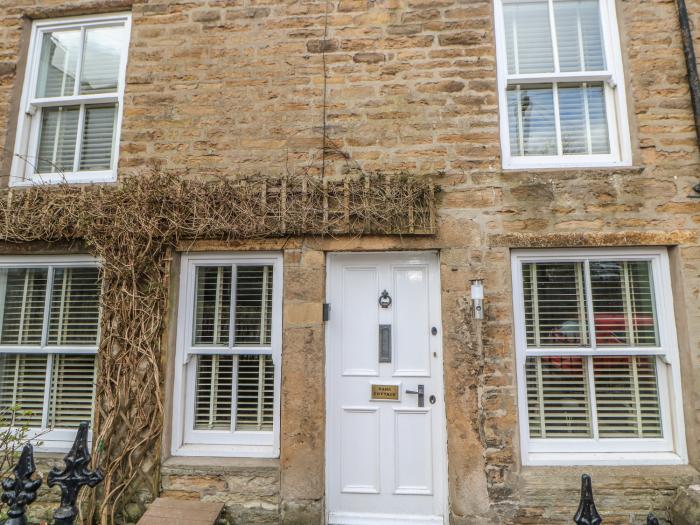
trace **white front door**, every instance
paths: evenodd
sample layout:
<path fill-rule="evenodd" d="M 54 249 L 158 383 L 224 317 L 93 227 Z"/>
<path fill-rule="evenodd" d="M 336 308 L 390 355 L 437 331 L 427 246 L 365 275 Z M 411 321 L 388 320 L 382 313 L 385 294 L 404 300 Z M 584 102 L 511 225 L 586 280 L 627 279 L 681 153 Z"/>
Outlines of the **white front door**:
<path fill-rule="evenodd" d="M 328 256 L 327 294 L 331 314 L 326 327 L 327 357 L 327 419 L 326 476 L 328 523 L 334 525 L 445 524 L 445 461 L 446 455 L 440 309 L 440 292 L 438 258 L 434 252 L 420 253 L 387 253 L 333 254 Z"/>

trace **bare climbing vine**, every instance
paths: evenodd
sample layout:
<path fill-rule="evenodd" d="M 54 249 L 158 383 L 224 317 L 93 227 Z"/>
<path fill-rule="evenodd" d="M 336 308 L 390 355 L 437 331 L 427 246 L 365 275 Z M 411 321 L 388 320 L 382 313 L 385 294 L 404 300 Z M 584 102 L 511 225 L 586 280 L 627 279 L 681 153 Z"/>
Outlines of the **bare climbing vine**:
<path fill-rule="evenodd" d="M 196 181 L 155 170 L 123 179 L 118 186 L 45 185 L 0 193 L 0 240 L 9 243 L 79 243 L 100 260 L 103 288 L 101 299 L 102 310 L 94 425 L 95 439 L 94 460 L 106 473 L 101 492 L 90 494 L 83 522 L 113 524 L 136 490 L 147 490 L 153 496 L 157 495 L 161 436 L 163 425 L 163 354 L 170 257 L 180 242 L 200 240 L 236 240 L 309 235 L 320 236 L 344 235 L 433 233 L 435 229 L 434 186 L 430 180 L 399 176 L 365 175 L 337 180 L 307 177 L 224 179 L 212 181 Z"/>

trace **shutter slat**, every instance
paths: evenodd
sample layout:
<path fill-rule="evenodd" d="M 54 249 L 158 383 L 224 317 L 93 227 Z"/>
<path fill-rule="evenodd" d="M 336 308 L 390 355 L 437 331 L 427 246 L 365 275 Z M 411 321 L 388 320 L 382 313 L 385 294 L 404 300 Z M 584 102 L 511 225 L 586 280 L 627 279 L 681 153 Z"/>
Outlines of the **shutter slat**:
<path fill-rule="evenodd" d="M 548 6 L 546 1 L 533 1 L 525 3 L 509 4 L 504 5 L 504 14 L 508 69 L 509 74 L 545 73 L 554 72 L 554 63 Z"/>
<path fill-rule="evenodd" d="M 100 283 L 99 272 L 97 268 L 69 268 L 55 268 L 49 320 L 48 345 L 96 345 L 99 331 L 99 305 Z"/>
<path fill-rule="evenodd" d="M 596 339 L 598 345 L 613 346 L 658 346 L 658 333 L 651 274 L 651 263 L 647 261 L 603 261 L 590 264 L 593 307 L 595 317 Z"/>
<path fill-rule="evenodd" d="M 593 362 L 599 433 L 601 438 L 629 437 L 644 438 L 662 438 L 661 418 L 655 367 L 655 358 L 647 356 L 622 356 L 620 357 L 594 357 Z"/>
<path fill-rule="evenodd" d="M 231 301 L 232 271 L 230 266 L 224 267 L 209 266 L 197 268 L 197 275 L 194 324 L 194 337 L 193 344 L 198 345 L 220 345 L 227 346 L 229 342 L 229 325 Z"/>
<path fill-rule="evenodd" d="M 41 128 L 39 134 L 39 142 L 36 156 L 35 173 L 68 173 L 73 171 L 79 121 L 80 106 L 61 106 L 41 109 Z"/>
<path fill-rule="evenodd" d="M 15 422 L 16 426 L 41 427 L 42 423 L 46 376 L 47 356 L 34 354 L 0 354 L 0 407 L 4 408 L 15 407 L 20 411 Z"/>
<path fill-rule="evenodd" d="M 114 135 L 117 112 L 117 106 L 113 104 L 102 106 L 86 106 L 85 121 L 83 132 L 83 139 L 80 164 L 80 171 L 86 171 L 107 170 L 111 168 Z"/>
<path fill-rule="evenodd" d="M 213 355 L 203 355 L 197 357 L 197 372 L 195 392 L 195 430 L 231 430 L 231 423 L 233 384 L 234 362 L 235 356 Z"/>
<path fill-rule="evenodd" d="M 269 346 L 271 342 L 271 335 L 273 275 L 272 266 L 239 266 L 237 269 L 235 321 L 235 344 L 241 346 Z"/>
<path fill-rule="evenodd" d="M 579 357 L 529 357 L 526 362 L 526 376 L 530 435 L 534 438 L 586 438 L 592 436 L 589 405 L 586 361 Z"/>
<path fill-rule="evenodd" d="M 95 379 L 95 355 L 55 355 L 53 361 L 49 417 L 49 426 L 53 428 L 77 428 L 81 421 L 90 421 L 92 417 Z"/>
<path fill-rule="evenodd" d="M 236 420 L 236 429 L 241 430 L 247 430 L 268 431 L 272 430 L 273 418 L 274 386 L 274 366 L 270 355 L 240 355 L 238 363 L 238 374 Z"/>
<path fill-rule="evenodd" d="M 3 316 L 2 321 L 2 333 L 0 337 L 0 345 L 41 345 L 45 300 L 47 286 L 48 272 L 47 268 L 12 268 L 0 270 L 1 278 L 6 279 Z"/>

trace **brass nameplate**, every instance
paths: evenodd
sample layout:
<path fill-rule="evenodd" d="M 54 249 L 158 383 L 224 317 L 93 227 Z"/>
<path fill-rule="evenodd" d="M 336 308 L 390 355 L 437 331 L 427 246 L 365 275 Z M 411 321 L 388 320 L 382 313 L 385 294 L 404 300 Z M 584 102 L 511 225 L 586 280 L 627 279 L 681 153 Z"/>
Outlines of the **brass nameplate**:
<path fill-rule="evenodd" d="M 371 384 L 371 400 L 399 400 L 399 385 L 383 385 Z"/>

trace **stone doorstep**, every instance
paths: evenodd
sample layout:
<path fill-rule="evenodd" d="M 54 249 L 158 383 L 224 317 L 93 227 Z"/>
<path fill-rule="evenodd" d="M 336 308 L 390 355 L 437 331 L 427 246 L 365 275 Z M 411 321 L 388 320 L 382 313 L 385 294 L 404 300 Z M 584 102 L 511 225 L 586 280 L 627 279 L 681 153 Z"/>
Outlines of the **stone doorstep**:
<path fill-rule="evenodd" d="M 204 502 L 197 500 L 181 500 L 173 498 L 169 498 L 159 497 L 149 506 L 146 512 L 138 522 L 138 525 L 214 525 L 223 508 L 224 504 L 219 502 Z"/>

